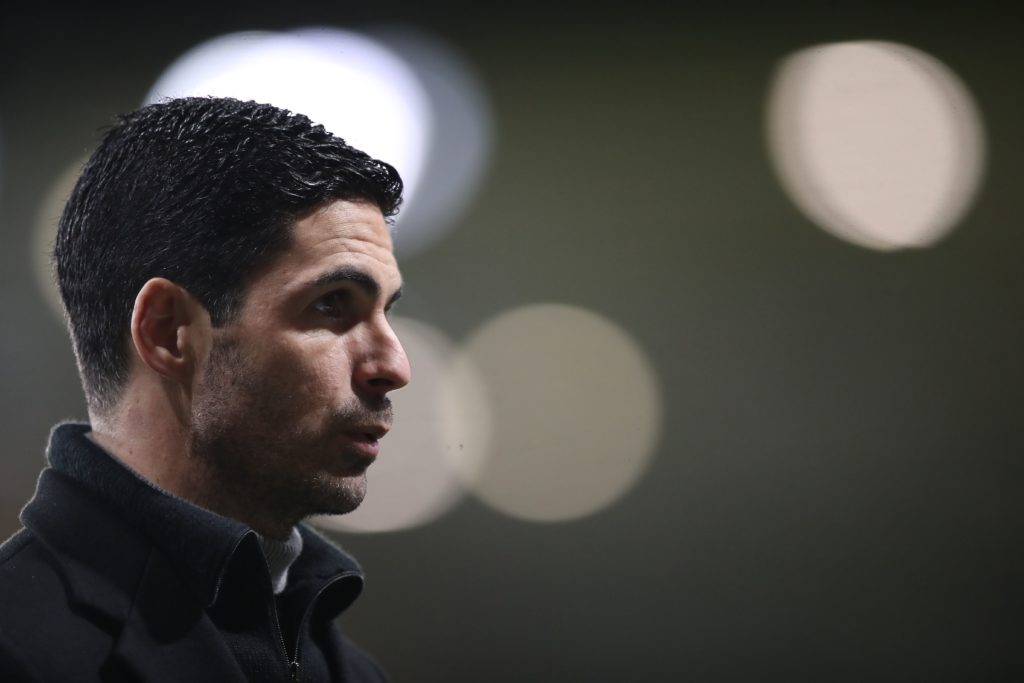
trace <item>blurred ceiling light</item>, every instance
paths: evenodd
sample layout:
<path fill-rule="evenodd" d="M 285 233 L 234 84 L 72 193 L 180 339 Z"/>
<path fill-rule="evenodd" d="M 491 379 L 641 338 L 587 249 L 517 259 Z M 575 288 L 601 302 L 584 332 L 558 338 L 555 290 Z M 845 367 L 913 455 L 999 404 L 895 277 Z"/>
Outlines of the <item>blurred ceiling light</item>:
<path fill-rule="evenodd" d="M 395 166 L 405 179 L 407 200 L 412 206 L 424 164 L 431 115 L 430 104 L 415 71 L 386 46 L 366 36 L 343 30 L 316 28 L 291 33 L 245 32 L 216 37 L 194 48 L 174 62 L 157 81 L 146 97 L 146 102 L 156 102 L 168 97 L 216 95 L 256 100 L 305 114 L 354 146 Z"/>
<path fill-rule="evenodd" d="M 396 233 L 396 250 L 403 255 L 412 254 L 431 244 L 447 231 L 478 190 L 485 173 L 493 143 L 493 117 L 480 81 L 468 64 L 439 39 L 425 32 L 405 27 L 387 27 L 371 31 L 370 35 L 387 45 L 406 60 L 420 78 L 432 110 L 431 125 L 422 184 L 424 189 L 418 194 L 415 209 L 404 216 L 401 230 Z"/>
<path fill-rule="evenodd" d="M 645 472 L 659 436 L 662 411 L 655 373 L 643 352 L 629 335 L 606 319 L 584 309 L 558 304 L 540 304 L 513 309 L 495 318 L 473 334 L 463 348 L 484 381 L 493 413 L 488 458 L 476 462 L 466 478 L 476 494 L 487 504 L 513 517 L 542 522 L 564 521 L 592 514 L 619 500 Z"/>
<path fill-rule="evenodd" d="M 83 156 L 67 166 L 52 182 L 37 209 L 33 234 L 30 244 L 31 252 L 30 257 L 36 277 L 36 283 L 48 304 L 59 320 L 63 321 L 64 312 L 51 263 L 51 256 L 61 214 L 87 159 Z"/>
<path fill-rule="evenodd" d="M 839 237 L 870 249 L 889 250 L 932 245 L 948 233 L 967 209 L 981 181 L 985 143 L 980 116 L 967 89 L 944 64 L 917 49 L 896 43 L 865 41 L 828 44 L 803 50 L 787 58 L 778 69 L 768 104 L 768 142 L 780 181 L 796 205 L 815 223 Z"/>
<path fill-rule="evenodd" d="M 448 452 L 462 445 L 449 440 L 452 419 L 478 414 L 484 404 L 479 390 L 472 385 L 450 386 L 452 376 L 449 370 L 453 357 L 452 343 L 433 327 L 412 320 L 395 317 L 392 322 L 408 354 L 415 380 L 392 395 L 395 417 L 394 427 L 383 441 L 381 455 L 368 472 L 368 495 L 357 511 L 341 516 L 322 516 L 314 520 L 319 526 L 340 531 L 379 532 L 407 529 L 431 522 L 449 510 L 465 494 L 461 478 L 452 465 Z M 457 397 L 458 404 L 448 403 L 452 397 Z"/>
<path fill-rule="evenodd" d="M 406 255 L 434 242 L 449 228 L 479 186 L 491 145 L 491 117 L 481 86 L 467 65 L 439 39 L 423 32 L 400 28 L 380 28 L 374 36 L 320 26 L 287 32 L 246 32 L 220 36 L 197 46 L 174 62 L 152 88 L 145 101 L 152 102 L 168 97 L 192 95 L 230 96 L 271 103 L 307 115 L 355 146 L 396 166 L 405 181 L 405 200 L 396 222 L 401 225 L 395 249 Z"/>

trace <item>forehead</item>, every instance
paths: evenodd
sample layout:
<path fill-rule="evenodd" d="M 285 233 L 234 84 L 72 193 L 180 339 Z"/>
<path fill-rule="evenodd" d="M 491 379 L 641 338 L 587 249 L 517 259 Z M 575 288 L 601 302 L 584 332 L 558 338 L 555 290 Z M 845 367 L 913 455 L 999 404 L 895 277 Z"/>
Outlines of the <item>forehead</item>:
<path fill-rule="evenodd" d="M 285 293 L 308 284 L 324 273 L 342 266 L 357 268 L 376 278 L 384 289 L 397 289 L 400 285 L 400 276 L 394 255 L 391 233 L 379 209 L 373 203 L 338 200 L 326 205 L 301 218 L 293 226 L 287 246 L 266 265 L 252 282 L 252 287 L 259 288 L 269 287 Z"/>

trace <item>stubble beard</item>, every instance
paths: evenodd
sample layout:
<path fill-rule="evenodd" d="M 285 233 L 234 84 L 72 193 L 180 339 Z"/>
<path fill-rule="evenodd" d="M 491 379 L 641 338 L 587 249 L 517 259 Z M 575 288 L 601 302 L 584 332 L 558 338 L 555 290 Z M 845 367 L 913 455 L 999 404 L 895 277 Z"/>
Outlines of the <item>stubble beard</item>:
<path fill-rule="evenodd" d="M 365 461 L 336 450 L 346 426 L 384 419 L 390 422 L 390 402 L 385 399 L 372 408 L 358 403 L 340 408 L 318 434 L 305 431 L 300 426 L 303 415 L 301 397 L 283 392 L 273 379 L 251 365 L 235 343 L 218 340 L 214 345 L 204 376 L 202 389 L 193 397 L 190 454 L 203 472 L 207 484 L 206 507 L 249 523 L 257 519 L 269 520 L 275 526 L 290 527 L 302 519 L 315 514 L 344 514 L 356 509 L 366 495 Z"/>

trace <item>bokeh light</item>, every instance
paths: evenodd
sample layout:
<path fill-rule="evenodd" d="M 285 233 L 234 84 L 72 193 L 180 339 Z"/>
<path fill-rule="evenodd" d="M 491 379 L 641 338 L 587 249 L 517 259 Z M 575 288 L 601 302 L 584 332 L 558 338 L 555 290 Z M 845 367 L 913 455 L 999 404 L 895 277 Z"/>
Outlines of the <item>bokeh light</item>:
<path fill-rule="evenodd" d="M 420 29 L 393 26 L 376 28 L 372 35 L 331 28 L 309 28 L 286 32 L 245 32 L 216 37 L 188 51 L 168 68 L 147 95 L 146 102 L 182 95 L 223 95 L 268 102 L 308 115 L 358 148 L 397 166 L 406 184 L 405 200 L 396 221 L 403 226 L 396 240 L 396 251 L 405 256 L 432 244 L 448 230 L 477 191 L 485 173 L 493 141 L 493 118 L 484 89 L 472 68 L 441 39 Z"/>
<path fill-rule="evenodd" d="M 980 116 L 968 91 L 952 71 L 934 57 L 909 46 L 887 42 L 865 41 L 828 44 L 803 50 L 787 58 L 778 69 L 768 105 L 768 136 L 771 153 L 781 182 L 795 204 L 815 223 L 837 236 L 856 244 L 880 250 L 930 246 L 947 234 L 961 218 L 978 188 L 983 168 L 984 138 Z"/>
<path fill-rule="evenodd" d="M 411 27 L 386 27 L 372 31 L 371 35 L 402 56 L 416 72 L 422 83 L 432 111 L 422 186 L 412 211 L 403 210 L 402 229 L 396 233 L 395 249 L 401 256 L 412 254 L 433 243 L 447 231 L 476 193 L 484 178 L 493 145 L 493 114 L 481 81 L 467 62 L 436 36 Z"/>
<path fill-rule="evenodd" d="M 153 86 L 145 100 L 152 103 L 169 97 L 214 95 L 256 100 L 304 114 L 353 145 L 396 166 L 406 182 L 406 202 L 414 207 L 418 183 L 423 169 L 431 116 L 429 101 L 414 70 L 400 57 L 376 40 L 354 32 L 327 28 L 313 28 L 289 33 L 261 32 L 236 33 L 214 38 L 190 50 L 171 65 Z"/>
<path fill-rule="evenodd" d="M 625 331 L 601 316 L 581 308 L 559 304 L 538 304 L 512 309 L 487 322 L 470 337 L 462 349 L 486 385 L 489 402 L 493 411 L 488 457 L 466 475 L 471 487 L 483 502 L 511 516 L 534 521 L 565 521 L 595 513 L 620 499 L 645 472 L 660 432 L 662 408 L 654 370 L 639 346 Z"/>
<path fill-rule="evenodd" d="M 326 528 L 346 531 L 379 532 L 412 528 L 433 521 L 450 509 L 465 494 L 460 474 L 452 465 L 451 450 L 465 450 L 465 440 L 455 441 L 467 433 L 472 434 L 480 426 L 463 429 L 452 423 L 465 417 L 478 418 L 482 407 L 487 410 L 477 380 L 465 381 L 465 374 L 453 375 L 450 369 L 454 356 L 452 344 L 441 332 L 426 324 L 412 320 L 394 317 L 393 325 L 405 348 L 413 369 L 414 381 L 392 394 L 395 416 L 393 429 L 382 442 L 382 453 L 368 472 L 368 495 L 360 507 L 348 515 L 318 517 L 313 521 Z"/>
<path fill-rule="evenodd" d="M 63 308 L 52 267 L 51 260 L 52 251 L 61 214 L 85 163 L 86 159 L 82 157 L 69 164 L 52 182 L 45 194 L 37 210 L 32 238 L 30 242 L 30 258 L 36 278 L 36 284 L 51 309 L 59 319 L 63 321 Z"/>

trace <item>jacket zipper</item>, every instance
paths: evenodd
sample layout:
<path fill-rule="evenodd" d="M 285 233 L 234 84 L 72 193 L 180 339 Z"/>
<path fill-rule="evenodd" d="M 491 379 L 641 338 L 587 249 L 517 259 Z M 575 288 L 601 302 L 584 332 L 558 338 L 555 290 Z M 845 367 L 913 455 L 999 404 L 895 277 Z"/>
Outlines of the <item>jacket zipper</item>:
<path fill-rule="evenodd" d="M 299 652 L 298 651 L 299 640 L 296 641 L 296 647 L 294 651 L 294 658 L 290 658 L 288 653 L 283 631 L 280 626 L 280 622 L 275 602 L 272 597 L 270 604 L 272 616 L 272 621 L 283 658 L 289 672 L 289 677 L 291 681 L 299 681 L 300 667 L 298 659 Z M 299 638 L 301 640 L 301 630 Z"/>
<path fill-rule="evenodd" d="M 302 634 L 314 608 L 321 596 L 329 587 L 342 580 L 361 575 L 357 572 L 345 572 L 333 578 L 320 588 L 308 605 L 299 623 L 294 650 L 294 660 L 288 664 L 293 681 L 298 681 L 300 672 L 299 656 Z M 285 648 L 284 639 L 277 619 L 276 606 L 274 604 L 274 615 L 283 650 Z M 287 653 L 285 649 L 285 658 L 287 662 Z"/>
<path fill-rule="evenodd" d="M 287 648 L 276 607 L 276 602 L 272 599 L 270 604 L 272 613 L 274 627 L 277 633 L 280 649 L 289 671 L 291 681 L 298 682 L 301 671 L 299 660 L 301 641 L 305 627 L 314 607 L 323 593 L 328 588 L 341 580 L 355 576 L 359 576 L 359 572 L 346 572 L 337 576 L 321 587 L 307 607 L 299 624 L 292 658 L 289 658 Z"/>

